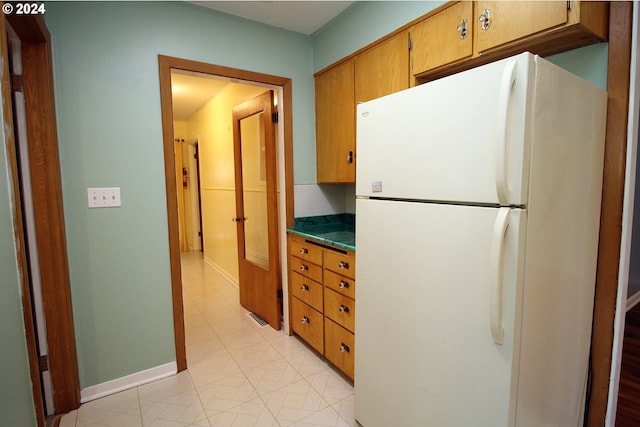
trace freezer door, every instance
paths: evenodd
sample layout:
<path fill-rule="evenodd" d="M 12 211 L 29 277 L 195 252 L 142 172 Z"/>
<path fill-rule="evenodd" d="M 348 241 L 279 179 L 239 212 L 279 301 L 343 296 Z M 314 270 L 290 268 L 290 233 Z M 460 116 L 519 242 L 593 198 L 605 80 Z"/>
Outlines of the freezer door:
<path fill-rule="evenodd" d="M 532 89 L 533 55 L 526 53 L 358 105 L 357 112 L 357 151 L 356 194 L 365 196 L 510 205 L 525 204 L 527 186 L 529 134 L 527 118 L 530 114 L 529 95 Z"/>
<path fill-rule="evenodd" d="M 355 419 L 365 427 L 385 426 L 498 427 L 513 425 L 517 367 L 518 327 L 521 274 L 521 244 L 526 217 L 525 210 L 357 199 L 356 203 L 357 215 L 357 274 L 355 366 Z"/>

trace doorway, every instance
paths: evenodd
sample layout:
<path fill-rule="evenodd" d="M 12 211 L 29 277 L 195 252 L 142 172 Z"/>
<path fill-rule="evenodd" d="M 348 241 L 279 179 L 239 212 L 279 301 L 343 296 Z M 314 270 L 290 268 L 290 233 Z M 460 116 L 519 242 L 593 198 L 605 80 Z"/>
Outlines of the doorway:
<path fill-rule="evenodd" d="M 171 77 L 172 71 L 179 70 L 183 72 L 199 73 L 251 84 L 276 91 L 278 99 L 278 112 L 281 119 L 278 124 L 278 162 L 280 166 L 278 179 L 279 185 L 277 205 L 279 213 L 278 227 L 279 255 L 281 262 L 286 261 L 286 228 L 293 226 L 292 125 L 290 118 L 292 104 L 291 87 L 291 79 L 170 57 L 159 55 L 159 62 L 164 151 L 170 250 L 170 257 L 177 367 L 179 372 L 186 369 L 186 357 L 180 255 L 179 227 L 176 170 L 175 160 L 174 131 Z M 289 331 L 286 292 L 283 292 L 284 324 L 285 332 Z M 203 224 L 204 244 L 207 248 L 207 225 L 205 220 Z M 286 268 L 281 266 L 282 282 L 286 285 Z M 200 168 L 200 176 L 205 188 L 204 168 Z M 202 155 L 202 141 L 199 141 L 199 147 Z M 235 214 L 226 220 L 230 223 Z M 202 203 L 206 205 L 206 200 L 202 196 Z"/>
<path fill-rule="evenodd" d="M 72 315 L 70 283 L 68 266 L 58 150 L 51 56 L 50 35 L 42 16 L 5 15 L 0 25 L 2 39 L 0 56 L 4 65 L 1 82 L 6 145 L 13 192 L 13 214 L 18 268 L 21 278 L 22 307 L 36 419 L 39 426 L 45 425 L 45 410 L 50 414 L 62 414 L 78 408 L 80 403 L 80 392 L 74 330 Z M 38 258 L 29 260 L 19 184 L 20 178 L 13 115 L 11 87 L 24 93 L 24 120 L 21 126 L 26 145 L 23 149 L 30 165 L 28 175 L 31 182 L 31 192 L 23 196 L 30 201 L 33 216 L 31 246 L 37 248 Z M 42 299 L 42 313 L 45 321 L 41 328 L 46 330 L 48 353 L 44 355 L 38 353 L 29 279 L 30 271 L 29 262 L 36 263 L 39 271 Z M 10 78 L 8 67 L 9 59 L 7 34 L 9 26 L 13 29 L 12 38 L 19 41 L 22 60 L 21 77 Z M 50 383 L 46 410 L 40 371 L 48 371 L 46 382 Z"/>

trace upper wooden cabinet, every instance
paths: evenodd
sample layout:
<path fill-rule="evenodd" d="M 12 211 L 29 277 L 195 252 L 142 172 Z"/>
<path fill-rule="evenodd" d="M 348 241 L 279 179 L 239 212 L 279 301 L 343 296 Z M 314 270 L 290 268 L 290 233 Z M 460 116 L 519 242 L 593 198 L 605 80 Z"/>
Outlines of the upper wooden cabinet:
<path fill-rule="evenodd" d="M 370 48 L 355 57 L 355 96 L 356 102 L 364 102 L 405 89 L 409 87 L 409 31 L 404 31 Z"/>
<path fill-rule="evenodd" d="M 459 60 L 471 57 L 473 53 L 473 37 L 472 28 L 474 24 L 473 13 L 473 3 L 465 1 L 453 5 L 436 14 L 429 17 L 410 28 L 411 48 L 410 56 L 411 62 L 411 75 L 417 75 L 429 70 L 443 66 Z"/>
<path fill-rule="evenodd" d="M 553 44 L 563 40 L 557 39 L 553 40 L 553 32 L 567 33 L 563 36 L 570 44 L 583 40 L 583 44 L 607 39 L 608 17 L 608 6 L 603 2 L 581 1 L 516 1 L 512 2 L 496 1 L 476 1 L 475 8 L 474 36 L 476 45 L 475 53 L 480 55 L 488 51 L 522 40 L 540 42 L 542 37 L 550 35 L 549 42 Z M 561 45 L 555 47 L 561 50 L 566 50 Z M 568 30 L 573 31 L 572 35 Z"/>
<path fill-rule="evenodd" d="M 354 60 L 348 60 L 333 67 L 315 76 L 316 133 L 316 174 L 318 183 L 355 183 L 355 112 L 354 85 Z"/>

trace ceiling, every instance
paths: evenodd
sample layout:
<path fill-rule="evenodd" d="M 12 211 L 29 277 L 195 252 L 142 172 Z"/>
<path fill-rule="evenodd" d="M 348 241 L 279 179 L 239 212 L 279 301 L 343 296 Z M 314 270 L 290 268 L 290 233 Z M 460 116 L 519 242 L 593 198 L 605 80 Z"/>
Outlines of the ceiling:
<path fill-rule="evenodd" d="M 181 121 L 185 121 L 191 117 L 194 113 L 213 97 L 229 83 L 229 79 L 219 78 L 215 76 L 179 70 L 172 70 L 171 77 L 171 81 L 173 105 L 173 114 L 174 120 Z"/>
<path fill-rule="evenodd" d="M 243 1 L 191 1 L 191 3 L 273 26 L 308 35 L 312 34 L 354 3 L 353 1 L 293 1 L 283 0 Z M 179 71 L 172 71 L 172 91 L 174 120 L 185 121 L 229 83 L 230 80 L 202 74 Z"/>
<path fill-rule="evenodd" d="M 354 1 L 299 1 L 277 0 L 268 0 L 264 1 L 190 1 L 195 4 L 277 27 L 308 35 L 312 34 L 354 3 Z"/>

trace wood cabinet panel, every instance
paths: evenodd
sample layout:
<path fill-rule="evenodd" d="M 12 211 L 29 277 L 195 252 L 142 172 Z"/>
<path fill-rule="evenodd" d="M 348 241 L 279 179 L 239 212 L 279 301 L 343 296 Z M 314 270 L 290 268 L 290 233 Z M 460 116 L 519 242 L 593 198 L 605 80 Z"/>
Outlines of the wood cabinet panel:
<path fill-rule="evenodd" d="M 355 280 L 347 278 L 341 275 L 331 271 L 325 269 L 324 274 L 324 286 L 335 291 L 340 293 L 350 298 L 355 299 L 356 290 L 355 285 Z"/>
<path fill-rule="evenodd" d="M 324 264 L 325 269 L 327 269 L 348 277 L 348 278 L 355 279 L 355 257 L 351 254 L 343 254 L 339 252 L 335 252 L 327 250 L 325 251 Z"/>
<path fill-rule="evenodd" d="M 323 288 L 322 284 L 314 281 L 295 272 L 291 272 L 291 291 L 292 295 L 309 305 L 313 308 L 321 312 L 323 311 Z"/>
<path fill-rule="evenodd" d="M 471 57 L 473 53 L 473 39 L 472 28 L 475 23 L 473 17 L 473 2 L 464 1 L 455 4 L 448 8 L 418 23 L 410 29 L 411 47 L 410 57 L 411 61 L 411 75 L 417 75 L 426 71 L 443 66 L 452 62 Z"/>
<path fill-rule="evenodd" d="M 355 301 L 330 289 L 325 288 L 324 293 L 324 312 L 325 316 L 333 320 L 353 333 L 355 330 Z"/>
<path fill-rule="evenodd" d="M 355 102 L 364 102 L 405 89 L 409 87 L 409 31 L 404 31 L 368 49 L 355 57 Z"/>
<path fill-rule="evenodd" d="M 304 241 L 304 239 L 291 239 L 290 244 L 290 254 L 300 259 L 305 260 L 318 265 L 322 265 L 322 248 Z"/>
<path fill-rule="evenodd" d="M 515 2 L 493 1 L 479 1 L 475 3 L 476 13 L 474 26 L 476 50 L 479 53 L 540 32 L 567 23 L 568 19 L 567 2 L 553 1 L 519 1 Z M 484 22 L 479 19 L 483 16 Z"/>
<path fill-rule="evenodd" d="M 324 319 L 322 314 L 296 298 L 292 298 L 291 304 L 292 314 L 292 325 L 294 332 L 300 336 L 316 350 L 321 353 L 324 353 Z"/>
<path fill-rule="evenodd" d="M 322 267 L 305 260 L 300 259 L 294 256 L 290 256 L 290 266 L 291 270 L 297 272 L 302 275 L 307 277 L 317 282 L 322 282 L 323 276 Z"/>
<path fill-rule="evenodd" d="M 355 183 L 355 121 L 354 64 L 353 60 L 349 60 L 319 74 L 315 78 L 316 134 L 316 175 L 318 183 Z"/>
<path fill-rule="evenodd" d="M 327 359 L 350 378 L 354 379 L 354 363 L 355 341 L 354 335 L 331 320 L 325 320 L 325 355 Z"/>

